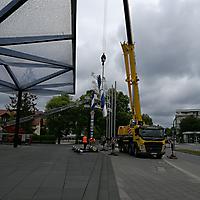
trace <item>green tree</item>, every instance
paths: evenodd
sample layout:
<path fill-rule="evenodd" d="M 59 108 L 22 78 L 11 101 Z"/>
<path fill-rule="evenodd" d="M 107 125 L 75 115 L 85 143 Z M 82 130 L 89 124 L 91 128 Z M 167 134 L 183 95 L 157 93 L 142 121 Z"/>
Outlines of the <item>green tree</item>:
<path fill-rule="evenodd" d="M 180 125 L 180 140 L 183 141 L 183 134 L 182 134 L 183 132 L 192 131 L 200 131 L 200 119 L 196 118 L 192 116 L 189 116 L 181 120 Z"/>
<path fill-rule="evenodd" d="M 37 100 L 37 96 L 28 92 L 26 92 L 22 94 L 22 99 L 20 111 L 20 117 L 26 117 L 35 114 L 35 113 L 38 109 L 37 110 L 35 101 Z M 17 95 L 10 97 L 10 103 L 6 105 L 6 109 L 12 113 L 16 112 L 17 108 L 17 105 L 18 95 Z M 20 126 L 24 129 L 25 133 L 30 134 L 34 133 L 33 132 L 32 125 L 32 120 L 29 121 L 24 123 L 23 122 Z"/>
<path fill-rule="evenodd" d="M 200 119 L 190 116 L 188 117 L 187 117 L 181 120 L 180 124 L 180 128 L 181 132 L 190 131 L 200 131 Z"/>
<path fill-rule="evenodd" d="M 63 94 L 59 96 L 55 96 L 47 103 L 45 108 L 47 109 L 45 110 L 49 110 L 54 108 L 61 107 L 67 105 L 72 101 L 68 94 L 64 94 L 66 93 Z"/>
<path fill-rule="evenodd" d="M 127 95 L 123 94 L 124 93 L 120 91 L 116 93 L 116 132 L 119 126 L 124 126 L 129 124 L 132 117 L 132 116 L 129 105 L 129 99 Z"/>
<path fill-rule="evenodd" d="M 70 129 L 71 122 L 70 115 L 71 117 L 69 110 L 64 110 L 64 111 L 56 113 L 47 117 L 47 123 L 48 133 L 56 136 L 58 140 L 58 143 L 60 143 L 61 136 L 64 132 L 68 132 Z M 53 97 L 46 105 L 46 107 L 45 107 L 47 111 L 52 109 L 60 107 L 69 105 L 72 101 L 68 94 L 61 94 L 63 95 Z"/>
<path fill-rule="evenodd" d="M 172 136 L 172 132 L 171 128 L 166 128 L 165 131 L 166 136 Z"/>
<path fill-rule="evenodd" d="M 143 122 L 147 125 L 151 125 L 149 126 L 153 125 L 153 122 L 151 117 L 147 114 L 142 114 L 142 118 Z"/>
<path fill-rule="evenodd" d="M 91 114 L 90 116 L 91 108 L 91 98 L 93 90 L 87 90 L 85 94 L 80 97 L 78 101 L 81 103 L 79 107 L 79 119 L 80 121 L 78 123 L 79 130 L 78 135 L 85 129 L 86 129 L 88 133 L 88 138 L 90 135 L 90 122 Z M 101 135 L 105 134 L 105 118 L 103 118 L 101 110 L 97 108 L 97 106 L 96 105 L 94 112 L 95 110 L 94 121 L 94 137 L 96 138 L 100 138 Z M 98 99 L 97 101 L 97 105 L 99 103 Z"/>

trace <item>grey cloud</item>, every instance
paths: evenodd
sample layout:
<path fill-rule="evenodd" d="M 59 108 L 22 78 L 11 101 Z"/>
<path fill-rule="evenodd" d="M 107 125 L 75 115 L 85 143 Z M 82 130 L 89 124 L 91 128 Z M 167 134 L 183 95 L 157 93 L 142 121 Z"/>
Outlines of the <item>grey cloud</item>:
<path fill-rule="evenodd" d="M 152 76 L 154 77 L 162 75 L 165 76 L 170 76 L 174 77 L 186 74 L 191 76 L 196 72 L 195 67 L 199 62 L 199 58 L 197 54 L 197 49 L 200 49 L 200 45 L 197 37 L 200 33 L 200 30 L 196 22 L 198 21 L 200 13 L 195 12 L 197 5 L 197 1 L 193 1 L 189 4 L 185 1 L 160 1 L 159 8 L 159 13 L 156 9 L 154 10 L 149 10 L 144 8 L 141 12 L 137 11 L 138 15 L 135 20 L 135 31 L 136 45 L 137 61 L 145 78 Z M 189 7 L 190 12 L 186 11 Z M 189 70 L 192 66 L 193 70 Z"/>
<path fill-rule="evenodd" d="M 139 84 L 142 112 L 150 115 L 155 123 L 165 126 L 171 126 L 175 110 L 181 108 L 200 108 L 200 66 L 200 58 L 199 54 L 200 50 L 200 41 L 199 37 L 200 33 L 200 0 L 167 0 L 160 0 L 157 5 L 152 4 L 156 1 L 150 0 L 136 0 L 129 3 L 132 5 L 132 25 L 136 46 L 136 52 L 137 70 L 140 80 Z M 77 53 L 77 77 L 76 96 L 83 94 L 86 90 L 91 88 L 92 83 L 91 72 L 95 72 L 97 74 L 101 73 L 101 68 L 100 57 L 102 53 L 103 13 L 103 5 L 102 1 L 85 0 L 78 2 Z M 125 81 L 125 70 L 122 49 L 121 51 L 120 42 L 126 41 L 124 18 L 121 0 L 119 4 L 116 0 L 109 0 L 108 18 L 106 32 L 106 51 L 107 59 L 105 69 L 108 88 L 117 80 L 117 89 L 127 93 L 127 84 Z"/>

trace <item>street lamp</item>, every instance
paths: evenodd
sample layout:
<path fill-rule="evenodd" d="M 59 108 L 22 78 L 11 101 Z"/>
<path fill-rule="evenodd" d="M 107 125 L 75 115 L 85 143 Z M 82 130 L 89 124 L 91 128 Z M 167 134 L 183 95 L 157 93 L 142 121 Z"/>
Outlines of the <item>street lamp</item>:
<path fill-rule="evenodd" d="M 172 153 L 170 157 L 171 158 L 177 158 L 175 154 L 175 138 L 176 132 L 175 125 L 174 125 L 177 118 L 176 115 L 173 121 L 172 134 L 172 138 L 173 144 L 171 144 L 171 147 Z"/>

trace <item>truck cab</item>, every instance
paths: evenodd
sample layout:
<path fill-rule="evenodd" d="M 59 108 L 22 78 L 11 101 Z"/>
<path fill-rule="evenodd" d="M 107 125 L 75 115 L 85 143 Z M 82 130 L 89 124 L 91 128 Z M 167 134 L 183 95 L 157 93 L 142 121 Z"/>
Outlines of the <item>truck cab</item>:
<path fill-rule="evenodd" d="M 158 158 L 162 158 L 162 157 L 165 153 L 165 147 L 166 149 L 165 140 L 164 130 L 162 127 L 158 126 L 140 126 L 136 125 L 132 127 L 128 126 L 119 127 L 118 134 L 118 142 L 119 150 L 122 152 L 127 152 L 132 155 L 136 156 L 136 157 L 140 155 L 148 155 L 153 156 Z"/>

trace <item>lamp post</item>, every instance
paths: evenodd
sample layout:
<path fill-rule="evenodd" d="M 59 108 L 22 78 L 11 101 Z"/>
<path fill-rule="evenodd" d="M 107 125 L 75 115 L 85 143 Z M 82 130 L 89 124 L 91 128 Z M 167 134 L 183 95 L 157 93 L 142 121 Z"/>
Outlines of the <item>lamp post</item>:
<path fill-rule="evenodd" d="M 176 132 L 175 125 L 174 125 L 177 118 L 176 115 L 173 121 L 172 134 L 172 139 L 173 143 L 171 145 L 172 154 L 171 154 L 170 158 L 177 158 L 175 154 L 175 142 L 176 142 L 175 138 Z"/>

